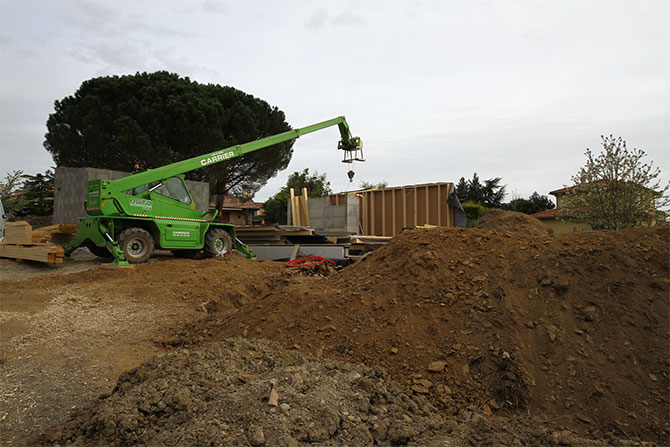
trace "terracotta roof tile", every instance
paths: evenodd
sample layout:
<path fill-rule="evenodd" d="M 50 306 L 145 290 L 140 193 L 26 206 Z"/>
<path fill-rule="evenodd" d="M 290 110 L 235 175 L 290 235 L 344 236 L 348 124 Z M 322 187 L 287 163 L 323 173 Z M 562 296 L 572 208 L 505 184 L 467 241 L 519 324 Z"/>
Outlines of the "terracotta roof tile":
<path fill-rule="evenodd" d="M 226 195 L 224 197 L 223 208 L 232 209 L 249 209 L 256 210 L 261 209 L 263 204 L 254 202 L 250 200 L 246 201 L 241 201 L 238 197 Z"/>
<path fill-rule="evenodd" d="M 565 187 L 563 188 L 562 188 L 552 191 L 549 192 L 550 195 L 554 195 L 554 197 L 557 193 L 559 194 L 564 193 L 568 190 L 572 188 L 573 187 Z"/>
<path fill-rule="evenodd" d="M 553 218 L 558 217 L 559 211 L 559 209 L 555 208 L 554 209 L 542 211 L 531 215 L 533 217 L 540 219 Z"/>

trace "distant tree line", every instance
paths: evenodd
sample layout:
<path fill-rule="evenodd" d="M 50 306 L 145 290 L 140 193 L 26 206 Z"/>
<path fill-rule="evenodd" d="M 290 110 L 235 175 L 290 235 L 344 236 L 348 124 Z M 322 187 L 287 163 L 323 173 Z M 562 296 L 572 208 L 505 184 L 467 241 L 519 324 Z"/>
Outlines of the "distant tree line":
<path fill-rule="evenodd" d="M 620 137 L 602 135 L 602 151 L 596 155 L 589 149 L 585 150 L 586 163 L 572 178 L 573 185 L 565 188 L 565 193 L 560 210 L 556 217 L 567 223 L 583 225 L 591 230 L 615 230 L 628 228 L 653 226 L 656 222 L 668 219 L 670 204 L 670 182 L 663 185 L 660 180 L 661 169 L 643 161 L 647 154 L 640 148 L 629 149 L 625 140 Z M 505 187 L 500 185 L 500 177 L 481 182 L 475 172 L 471 181 L 462 177 L 456 187 L 456 192 L 468 216 L 468 224 L 485 208 L 499 208 L 531 214 L 554 208 L 554 204 L 546 197 L 535 192 L 527 199 L 517 198 L 507 203 L 502 203 L 505 193 Z"/>
<path fill-rule="evenodd" d="M 506 192 L 506 187 L 500 184 L 502 179 L 498 177 L 481 182 L 477 173 L 475 172 L 471 180 L 466 181 L 464 177 L 461 178 L 456 186 L 456 193 L 461 203 L 467 202 L 471 202 L 479 204 L 487 208 L 501 208 Z"/>
<path fill-rule="evenodd" d="M 359 184 L 359 188 L 363 190 L 380 189 L 386 189 L 388 186 L 388 182 L 384 180 L 380 181 L 382 182 L 376 183 L 376 184 L 371 182 L 363 181 Z"/>
<path fill-rule="evenodd" d="M 499 177 L 481 181 L 476 171 L 471 180 L 467 180 L 462 176 L 456 186 L 456 193 L 461 203 L 471 202 L 482 206 L 485 208 L 496 208 L 521 212 L 527 214 L 532 214 L 553 208 L 554 204 L 547 196 L 541 195 L 535 192 L 527 199 L 521 198 L 516 198 L 507 203 L 503 202 L 506 195 L 506 185 L 501 185 L 502 179 Z"/>
<path fill-rule="evenodd" d="M 541 195 L 535 192 L 527 199 L 521 198 L 516 198 L 506 203 L 504 201 L 506 194 L 506 185 L 502 185 L 502 177 L 497 177 L 481 181 L 476 171 L 469 181 L 462 176 L 456 186 L 456 193 L 466 213 L 469 227 L 473 224 L 484 210 L 488 208 L 494 208 L 520 212 L 527 214 L 532 214 L 554 208 L 554 204 L 547 196 Z"/>
<path fill-rule="evenodd" d="M 547 196 L 538 194 L 537 192 L 533 192 L 528 199 L 520 198 L 514 199 L 507 203 L 503 204 L 502 208 L 506 210 L 519 212 L 527 214 L 533 214 L 554 208 L 554 204 Z"/>

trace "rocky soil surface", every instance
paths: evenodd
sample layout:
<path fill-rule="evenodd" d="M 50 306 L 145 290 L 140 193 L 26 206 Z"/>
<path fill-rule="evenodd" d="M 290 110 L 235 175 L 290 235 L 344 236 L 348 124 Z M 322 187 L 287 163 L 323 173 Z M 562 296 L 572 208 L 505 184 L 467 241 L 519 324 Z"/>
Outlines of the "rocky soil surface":
<path fill-rule="evenodd" d="M 560 445 L 604 446 L 610 443 L 584 439 L 566 431 L 552 431 L 548 428 L 466 411 L 457 417 L 450 417 L 441 412 L 420 395 L 405 394 L 380 368 L 329 361 L 314 362 L 295 351 L 286 351 L 274 342 L 243 339 L 234 339 L 203 344 L 191 350 L 182 349 L 151 359 L 136 369 L 122 375 L 112 393 L 69 415 L 66 420 L 30 442 L 36 445 L 106 446 L 110 445 L 181 446 L 206 445 L 273 446 L 288 447 L 303 445 L 336 446 L 369 446 Z"/>

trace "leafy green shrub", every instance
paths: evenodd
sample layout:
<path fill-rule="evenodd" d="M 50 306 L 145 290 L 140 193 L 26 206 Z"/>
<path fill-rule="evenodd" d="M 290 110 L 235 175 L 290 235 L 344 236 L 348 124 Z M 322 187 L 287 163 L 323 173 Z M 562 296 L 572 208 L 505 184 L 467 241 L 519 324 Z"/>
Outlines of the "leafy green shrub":
<path fill-rule="evenodd" d="M 480 216 L 485 209 L 485 207 L 477 203 L 470 201 L 468 201 L 461 204 L 465 212 L 467 219 L 467 228 L 472 227 L 474 223 Z"/>

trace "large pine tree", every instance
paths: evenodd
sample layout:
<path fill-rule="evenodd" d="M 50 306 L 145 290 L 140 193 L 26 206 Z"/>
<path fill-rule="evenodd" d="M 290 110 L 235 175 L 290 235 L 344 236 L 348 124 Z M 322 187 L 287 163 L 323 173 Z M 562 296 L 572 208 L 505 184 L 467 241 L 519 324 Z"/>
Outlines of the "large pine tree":
<path fill-rule="evenodd" d="M 142 169 L 155 168 L 220 149 L 283 132 L 291 129 L 282 111 L 262 100 L 232 87 L 212 84 L 201 84 L 175 74 L 162 71 L 153 73 L 139 73 L 132 75 L 99 77 L 85 81 L 74 94 L 55 102 L 55 111 L 48 117 L 44 146 L 52 155 L 57 166 L 102 168 L 129 171 L 138 163 Z M 210 182 L 212 194 L 225 194 L 254 193 L 279 171 L 286 168 L 291 158 L 293 141 L 289 141 L 224 162 L 209 166 L 186 174 L 189 179 Z"/>

